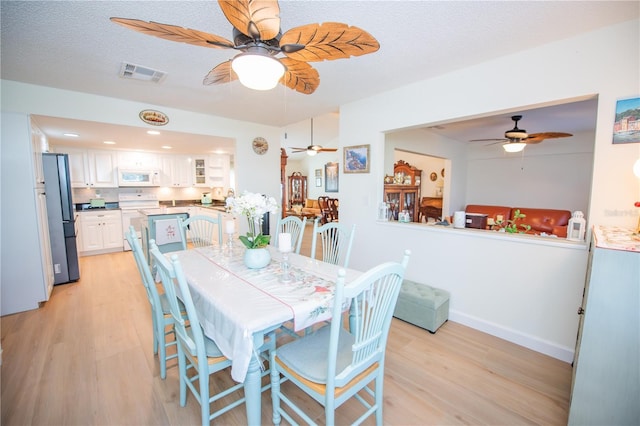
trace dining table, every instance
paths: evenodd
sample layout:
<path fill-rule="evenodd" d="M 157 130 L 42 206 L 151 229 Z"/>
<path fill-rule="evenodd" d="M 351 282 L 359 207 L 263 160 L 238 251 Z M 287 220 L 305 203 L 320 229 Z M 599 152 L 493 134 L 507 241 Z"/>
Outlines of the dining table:
<path fill-rule="evenodd" d="M 164 254 L 169 257 L 176 256 L 181 263 L 204 334 L 216 343 L 224 355 L 232 361 L 231 374 L 234 381 L 244 383 L 246 401 L 247 425 L 261 425 L 261 379 L 264 368 L 259 354 L 269 342 L 269 335 L 286 323 L 296 331 L 300 331 L 331 318 L 334 292 L 339 266 L 294 253 L 282 253 L 272 246 L 267 247 L 272 258 L 265 268 L 251 269 L 244 265 L 245 247 L 241 244 L 225 243 Z M 343 268 L 345 272 L 345 286 L 363 274 L 360 271 Z"/>

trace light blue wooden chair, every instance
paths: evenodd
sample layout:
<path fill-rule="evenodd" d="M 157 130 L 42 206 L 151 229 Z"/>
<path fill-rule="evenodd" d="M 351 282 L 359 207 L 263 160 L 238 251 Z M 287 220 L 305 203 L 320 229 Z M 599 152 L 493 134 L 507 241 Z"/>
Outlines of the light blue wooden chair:
<path fill-rule="evenodd" d="M 293 251 L 299 255 L 303 239 L 307 218 L 301 219 L 295 216 L 289 216 L 284 218 L 279 219 L 277 223 L 275 241 L 275 247 L 278 247 L 279 237 L 279 233 L 291 233 L 291 238 Z"/>
<path fill-rule="evenodd" d="M 315 219 L 312 237 L 311 254 L 311 258 L 315 259 L 318 240 L 319 239 L 321 244 L 322 256 L 321 260 L 347 268 L 349 261 L 355 230 L 355 223 L 350 230 L 345 226 L 337 222 L 330 222 L 319 226 L 319 219 Z"/>
<path fill-rule="evenodd" d="M 134 227 L 130 225 L 130 230 L 125 235 L 128 242 L 131 247 L 151 308 L 153 332 L 154 355 L 159 353 L 160 373 L 162 379 L 166 379 L 166 371 L 167 361 L 177 358 L 177 352 L 171 355 L 167 355 L 167 350 L 169 347 L 176 346 L 176 342 L 174 330 L 174 321 L 170 314 L 169 303 L 164 293 L 160 294 L 153 279 L 152 275 L 143 252 Z"/>
<path fill-rule="evenodd" d="M 193 247 L 200 247 L 212 245 L 217 240 L 221 246 L 223 242 L 222 214 L 218 214 L 216 218 L 210 216 L 200 215 L 192 216 L 185 220 L 184 218 L 178 217 L 179 228 L 182 235 L 183 249 L 187 249 L 187 239 L 189 239 Z"/>
<path fill-rule="evenodd" d="M 335 410 L 352 397 L 364 405 L 364 413 L 348 424 L 359 424 L 375 412 L 377 426 L 383 425 L 383 382 L 386 344 L 395 304 L 399 293 L 410 254 L 407 249 L 401 263 L 388 262 L 372 268 L 346 287 L 344 282 L 346 273 L 344 269 L 339 270 L 332 312 L 333 318 L 329 327 L 325 327 L 312 334 L 300 338 L 284 345 L 271 352 L 271 387 L 274 425 L 279 425 L 283 416 L 290 424 L 296 424 L 288 410 L 292 411 L 309 424 L 316 424 L 294 401 L 300 401 L 297 396 L 287 396 L 280 385 L 286 381 L 290 381 L 324 407 L 326 425 L 335 425 Z M 342 314 L 346 302 L 350 302 L 349 315 L 349 331 L 344 328 Z M 369 386 L 375 380 L 375 386 Z"/>
<path fill-rule="evenodd" d="M 153 240 L 150 243 L 150 253 L 168 298 L 171 313 L 175 326 L 175 332 L 178 342 L 178 358 L 180 389 L 180 406 L 186 406 L 187 388 L 191 391 L 201 406 L 202 426 L 209 425 L 211 420 L 244 403 L 243 383 L 238 383 L 210 396 L 209 382 L 210 376 L 231 366 L 231 361 L 224 356 L 214 341 L 205 336 L 200 324 L 186 279 L 180 263 L 176 255 L 171 256 L 171 262 L 162 254 Z M 271 334 L 266 344 L 259 349 L 259 353 L 275 348 L 275 335 Z M 211 413 L 211 404 L 224 398 L 228 402 Z M 184 305 L 186 312 L 186 319 L 180 315 L 180 300 Z M 225 398 L 236 392 L 243 396 Z M 269 370 L 265 370 L 262 377 L 269 375 Z M 271 388 L 269 384 L 262 388 L 262 391 Z"/>

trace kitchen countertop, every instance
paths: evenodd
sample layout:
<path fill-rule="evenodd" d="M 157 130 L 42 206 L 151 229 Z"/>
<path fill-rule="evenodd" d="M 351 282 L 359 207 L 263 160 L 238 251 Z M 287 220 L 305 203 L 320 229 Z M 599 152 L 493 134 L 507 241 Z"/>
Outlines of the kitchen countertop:
<path fill-rule="evenodd" d="M 120 210 L 118 202 L 107 202 L 104 208 L 90 208 L 90 203 L 80 203 L 74 204 L 74 208 L 76 212 L 91 212 L 95 211 L 116 210 Z"/>

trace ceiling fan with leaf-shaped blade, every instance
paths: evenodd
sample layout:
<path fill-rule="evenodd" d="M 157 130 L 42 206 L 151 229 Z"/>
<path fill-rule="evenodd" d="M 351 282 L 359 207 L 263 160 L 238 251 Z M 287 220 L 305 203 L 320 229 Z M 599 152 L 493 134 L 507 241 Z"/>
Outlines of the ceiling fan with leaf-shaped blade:
<path fill-rule="evenodd" d="M 515 122 L 514 128 L 506 131 L 503 138 L 477 139 L 470 140 L 472 141 L 470 142 L 483 141 L 498 143 L 504 143 L 503 148 L 509 152 L 517 152 L 522 150 L 526 144 L 536 144 L 541 142 L 546 139 L 553 139 L 573 136 L 572 134 L 560 132 L 546 132 L 529 134 L 523 129 L 518 128 L 518 121 L 522 120 L 522 115 L 515 115 L 510 118 Z"/>
<path fill-rule="evenodd" d="M 317 153 L 324 152 L 333 152 L 337 151 L 337 148 L 324 148 L 321 146 L 313 143 L 313 119 L 311 119 L 311 138 L 310 140 L 311 144 L 305 148 L 300 148 L 292 147 L 292 153 L 305 152 L 310 156 L 316 155 Z"/>
<path fill-rule="evenodd" d="M 115 17 L 110 18 L 113 22 L 142 33 L 173 41 L 211 48 L 233 49 L 242 52 L 233 58 L 214 67 L 205 77 L 203 81 L 205 85 L 228 83 L 237 79 L 245 86 L 259 90 L 267 90 L 273 88 L 278 82 L 303 94 L 312 94 L 317 88 L 320 81 L 318 71 L 307 63 L 346 58 L 372 53 L 379 49 L 379 44 L 375 38 L 362 29 L 342 23 L 333 22 L 309 24 L 290 29 L 283 34 L 280 27 L 280 8 L 277 0 L 242 0 L 232 1 L 218 0 L 219 5 L 227 20 L 233 25 L 233 42 L 223 37 L 200 31 L 169 24 Z M 243 63 L 254 78 L 263 79 L 271 69 L 274 74 L 269 82 L 249 82 L 249 74 L 245 74 Z M 285 57 L 277 57 L 281 53 Z"/>

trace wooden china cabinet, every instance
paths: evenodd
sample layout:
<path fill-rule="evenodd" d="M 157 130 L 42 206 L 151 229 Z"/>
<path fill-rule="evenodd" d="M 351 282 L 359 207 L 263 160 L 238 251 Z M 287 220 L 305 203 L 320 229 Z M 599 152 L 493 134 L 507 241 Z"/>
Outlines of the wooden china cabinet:
<path fill-rule="evenodd" d="M 394 164 L 393 183 L 385 183 L 384 188 L 384 200 L 389 204 L 389 208 L 394 220 L 398 220 L 398 213 L 406 209 L 409 213 L 410 221 L 415 222 L 419 222 L 421 177 L 422 171 L 409 164 L 402 160 L 400 160 Z"/>
<path fill-rule="evenodd" d="M 288 179 L 288 208 L 291 209 L 293 205 L 304 205 L 307 197 L 307 176 L 302 176 L 300 172 L 294 172 Z"/>

